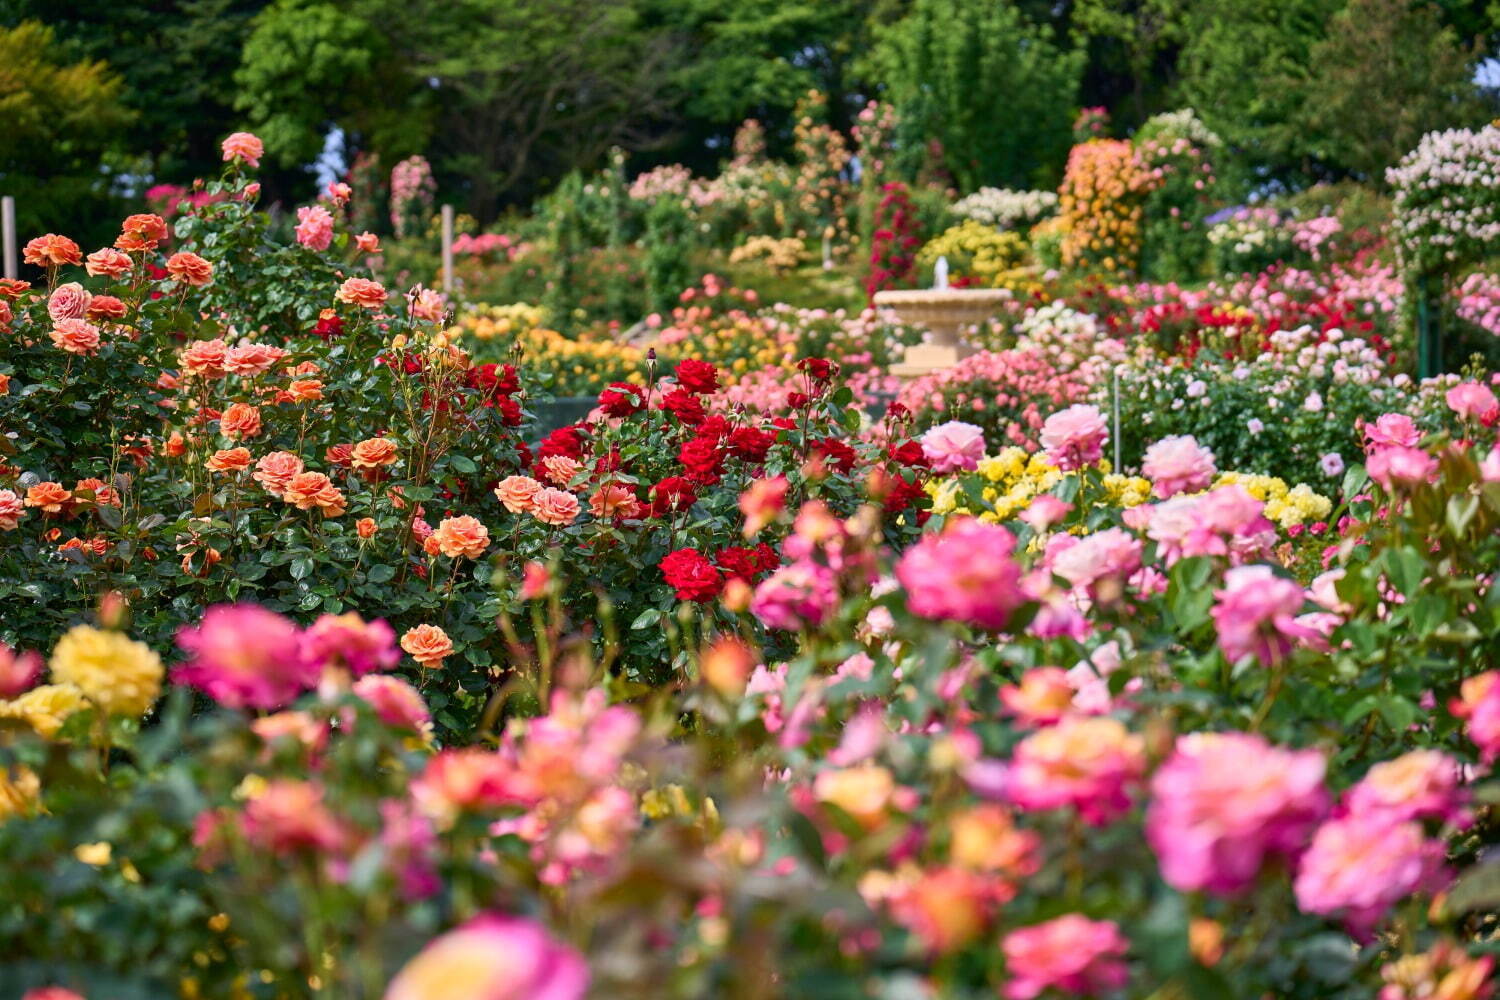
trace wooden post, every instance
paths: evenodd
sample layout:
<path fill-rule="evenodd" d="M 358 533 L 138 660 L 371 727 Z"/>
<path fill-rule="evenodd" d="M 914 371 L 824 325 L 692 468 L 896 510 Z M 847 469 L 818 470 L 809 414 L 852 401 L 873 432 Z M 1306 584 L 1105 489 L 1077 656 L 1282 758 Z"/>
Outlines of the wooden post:
<path fill-rule="evenodd" d="M 13 279 L 19 277 L 14 197 L 7 195 L 0 199 L 0 230 L 3 230 L 3 263 L 4 277 Z"/>
<path fill-rule="evenodd" d="M 1417 296 L 1418 377 L 1422 379 L 1431 378 L 1441 373 L 1443 364 L 1442 357 L 1442 304 L 1432 290 L 1433 275 L 1424 272 L 1417 280 L 1415 292 Z M 1440 288 L 1443 283 L 1439 276 Z"/>
<path fill-rule="evenodd" d="M 444 293 L 451 295 L 453 286 L 453 246 L 454 212 L 452 205 L 444 204 L 441 210 L 441 225 L 442 285 Z"/>
<path fill-rule="evenodd" d="M 1113 424 L 1114 458 L 1113 466 L 1111 471 L 1115 474 L 1121 474 L 1120 403 L 1120 382 L 1118 366 L 1113 371 L 1112 401 L 1113 407 Z"/>

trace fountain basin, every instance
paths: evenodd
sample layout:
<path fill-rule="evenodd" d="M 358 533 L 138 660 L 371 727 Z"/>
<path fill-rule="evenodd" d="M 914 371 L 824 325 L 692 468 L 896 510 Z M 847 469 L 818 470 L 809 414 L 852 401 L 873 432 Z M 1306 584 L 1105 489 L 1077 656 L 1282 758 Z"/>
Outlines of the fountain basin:
<path fill-rule="evenodd" d="M 874 296 L 875 307 L 892 309 L 904 322 L 929 328 L 932 336 L 928 342 L 908 348 L 902 362 L 890 367 L 891 373 L 902 378 L 914 378 L 951 367 L 978 350 L 962 340 L 962 330 L 996 316 L 1014 294 L 1008 289 L 962 288 L 939 288 L 935 289 L 879 291 Z"/>

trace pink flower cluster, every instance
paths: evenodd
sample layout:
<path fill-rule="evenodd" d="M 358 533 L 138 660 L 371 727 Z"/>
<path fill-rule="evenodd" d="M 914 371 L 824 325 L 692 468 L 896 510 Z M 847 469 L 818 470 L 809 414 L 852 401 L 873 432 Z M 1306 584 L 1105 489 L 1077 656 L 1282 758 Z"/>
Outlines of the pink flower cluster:
<path fill-rule="evenodd" d="M 1153 490 L 1159 498 L 1166 499 L 1182 492 L 1192 493 L 1206 489 L 1211 483 L 1216 472 L 1214 457 L 1211 451 L 1200 446 L 1192 435 L 1167 437 L 1152 444 L 1145 452 L 1142 469 L 1145 476 L 1153 481 Z"/>
<path fill-rule="evenodd" d="M 1297 644 L 1303 642 L 1321 642 L 1321 632 L 1298 619 L 1306 600 L 1303 588 L 1290 579 L 1278 577 L 1269 565 L 1257 564 L 1233 568 L 1225 574 L 1223 588 L 1215 592 L 1216 602 L 1211 612 L 1218 634 L 1218 646 L 1230 662 L 1237 662 L 1245 656 L 1253 656 L 1267 667 L 1284 661 Z"/>
<path fill-rule="evenodd" d="M 1129 977 L 1128 969 L 1123 959 L 1129 948 L 1128 942 L 1114 922 L 1092 920 L 1080 914 L 1072 913 L 1032 926 L 1010 932 L 1003 940 L 1002 947 L 1010 977 L 1003 994 L 1009 1000 L 1032 1000 L 1050 989 L 1071 996 L 1093 996 L 1124 987 Z"/>
<path fill-rule="evenodd" d="M 1016 540 L 1007 529 L 968 518 L 952 520 L 940 535 L 927 535 L 903 554 L 895 573 L 906 593 L 908 606 L 913 613 L 925 618 L 955 621 L 991 630 L 1001 629 L 1026 598 L 1020 586 L 1021 569 L 1012 557 Z"/>

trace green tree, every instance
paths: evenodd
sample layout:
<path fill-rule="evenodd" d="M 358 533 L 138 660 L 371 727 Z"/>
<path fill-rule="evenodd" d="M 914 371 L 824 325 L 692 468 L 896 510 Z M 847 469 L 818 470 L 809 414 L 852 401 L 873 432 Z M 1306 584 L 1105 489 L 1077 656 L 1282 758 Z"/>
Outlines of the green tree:
<path fill-rule="evenodd" d="M 1437 7 L 1426 4 L 1413 5 L 1407 0 L 1353 0 L 1330 20 L 1326 38 L 1312 50 L 1312 71 L 1306 80 L 1302 111 L 1309 133 L 1323 138 L 1328 159 L 1368 182 L 1384 185 L 1384 171 L 1412 148 L 1424 132 L 1484 122 L 1486 114 L 1478 99 L 1472 73 L 1480 51 L 1461 45 L 1453 28 L 1443 26 Z"/>
<path fill-rule="evenodd" d="M 0 145 L 0 192 L 16 196 L 18 236 L 23 240 L 46 231 L 62 232 L 80 240 L 100 238 L 117 224 L 109 189 L 111 177 L 101 166 L 101 159 L 120 142 L 121 132 L 132 121 L 132 114 L 122 103 L 123 81 L 104 62 L 95 60 L 68 61 L 50 27 L 28 20 L 11 29 L 0 28 Z"/>
<path fill-rule="evenodd" d="M 948 169 L 965 191 L 987 184 L 1012 186 L 1049 185 L 1057 179 L 1069 139 L 1083 63 L 1082 52 L 1064 50 L 1054 43 L 1050 29 L 1029 22 L 1011 2 L 974 3 L 969 0 L 916 0 L 907 16 L 879 33 L 871 73 L 882 81 L 908 127 L 941 141 Z"/>

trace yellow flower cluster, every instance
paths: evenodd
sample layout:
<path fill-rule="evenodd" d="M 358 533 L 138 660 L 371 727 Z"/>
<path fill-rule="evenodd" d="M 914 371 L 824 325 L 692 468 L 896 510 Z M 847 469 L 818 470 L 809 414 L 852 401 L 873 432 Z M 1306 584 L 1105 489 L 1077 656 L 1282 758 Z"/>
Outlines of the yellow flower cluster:
<path fill-rule="evenodd" d="M 1001 231 L 977 221 L 970 219 L 948 229 L 924 245 L 919 251 L 916 258 L 919 269 L 924 273 L 931 271 L 940 256 L 946 257 L 954 274 L 972 277 L 988 287 L 1012 287 L 1021 282 L 1025 272 L 1016 273 L 1026 258 L 1027 245 L 1023 237 L 1011 231 Z"/>
<path fill-rule="evenodd" d="M 460 323 L 449 332 L 455 335 L 463 334 L 482 340 L 517 337 L 531 332 L 543 326 L 546 311 L 541 307 L 525 303 L 512 303 L 503 305 L 487 306 L 458 318 Z"/>
<path fill-rule="evenodd" d="M 1059 198 L 1060 217 L 1066 230 L 1061 249 L 1064 266 L 1071 269 L 1099 268 L 1108 273 L 1134 271 L 1140 254 L 1144 195 L 1158 182 L 1153 172 L 1142 163 L 1129 141 L 1097 139 L 1075 146 L 1069 156 Z"/>
<path fill-rule="evenodd" d="M 785 275 L 799 267 L 807 257 L 806 248 L 801 240 L 793 237 L 781 238 L 765 235 L 749 236 L 745 243 L 731 250 L 729 258 L 730 263 L 759 262 L 776 275 Z"/>
<path fill-rule="evenodd" d="M 1332 502 L 1328 497 L 1315 493 L 1306 483 L 1290 487 L 1282 478 L 1262 475 L 1225 472 L 1216 479 L 1213 486 L 1239 485 L 1251 495 L 1264 503 L 1264 515 L 1284 530 L 1299 525 L 1315 522 L 1326 518 L 1333 508 Z"/>
<path fill-rule="evenodd" d="M 560 395 L 592 395 L 612 381 L 625 381 L 637 384 L 645 384 L 645 349 L 604 338 L 583 337 L 572 338 L 540 325 L 542 310 L 524 303 L 506 306 L 486 306 L 460 316 L 446 332 L 451 341 L 469 337 L 484 341 L 508 341 L 519 350 L 522 364 L 534 370 L 554 375 L 549 389 Z"/>

